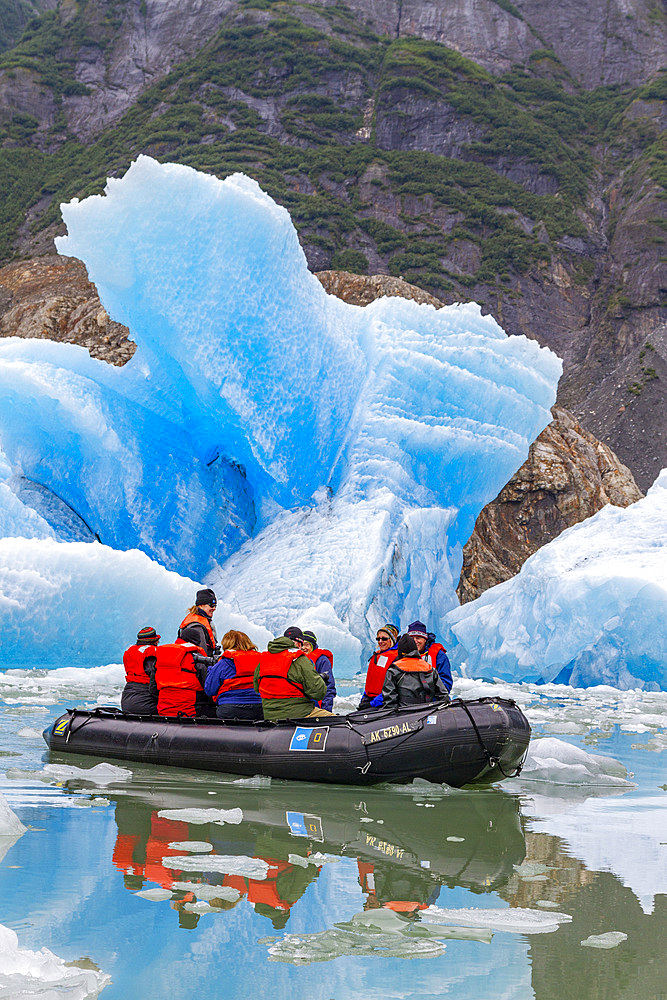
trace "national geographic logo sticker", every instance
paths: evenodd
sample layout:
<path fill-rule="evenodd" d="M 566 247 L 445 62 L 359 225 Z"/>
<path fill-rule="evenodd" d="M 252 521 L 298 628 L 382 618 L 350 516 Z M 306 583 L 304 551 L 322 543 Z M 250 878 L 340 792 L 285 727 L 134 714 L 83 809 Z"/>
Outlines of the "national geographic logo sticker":
<path fill-rule="evenodd" d="M 296 727 L 290 743 L 289 751 L 324 751 L 329 731 L 329 727 L 316 728 Z"/>

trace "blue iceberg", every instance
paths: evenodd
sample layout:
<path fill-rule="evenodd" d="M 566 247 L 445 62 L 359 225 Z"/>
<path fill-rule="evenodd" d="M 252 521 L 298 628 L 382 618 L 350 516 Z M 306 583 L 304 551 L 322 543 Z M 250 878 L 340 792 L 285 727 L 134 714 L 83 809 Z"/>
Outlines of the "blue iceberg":
<path fill-rule="evenodd" d="M 447 628 L 456 661 L 465 663 L 470 676 L 494 679 L 559 682 L 581 687 L 604 684 L 624 689 L 666 690 L 667 682 L 667 468 L 659 476 L 645 498 L 624 509 L 609 505 L 587 520 L 568 529 L 529 558 L 517 576 L 485 592 L 477 600 L 454 610 L 447 617 Z"/>
<path fill-rule="evenodd" d="M 214 585 L 222 602 L 216 616 L 219 630 L 230 618 L 276 632 L 294 621 L 315 627 L 319 638 L 341 650 L 343 668 L 358 669 L 360 654 L 381 621 L 424 618 L 436 631 L 454 606 L 462 550 L 479 512 L 524 461 L 531 442 L 548 422 L 562 365 L 555 355 L 525 337 L 510 337 L 474 303 L 437 309 L 392 297 L 358 308 L 327 294 L 309 270 L 289 215 L 246 176 L 215 177 L 141 156 L 122 179 L 109 179 L 105 194 L 62 206 L 69 235 L 56 240 L 59 252 L 82 259 L 109 315 L 128 326 L 138 351 L 123 368 L 113 368 L 73 345 L 11 339 L 0 342 L 0 530 L 5 546 L 0 607 L 4 620 L 3 660 L 28 662 L 31 649 L 70 651 L 72 623 L 79 618 L 83 591 L 105 637 L 84 656 L 104 659 L 115 626 L 118 653 L 146 621 L 174 630 L 197 582 Z M 122 557 L 132 553 L 131 576 L 122 590 Z M 66 575 L 77 583 L 72 591 L 58 581 Z"/>

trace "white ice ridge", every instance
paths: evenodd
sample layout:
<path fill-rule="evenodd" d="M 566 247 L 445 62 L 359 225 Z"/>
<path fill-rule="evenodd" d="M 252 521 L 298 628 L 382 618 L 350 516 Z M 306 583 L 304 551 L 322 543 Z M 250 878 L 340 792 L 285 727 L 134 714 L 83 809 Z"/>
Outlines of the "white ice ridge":
<path fill-rule="evenodd" d="M 612 787 L 626 790 L 635 787 L 627 778 L 627 771 L 624 765 L 613 758 L 590 753 L 556 738 L 550 737 L 531 741 L 521 774 L 521 781 L 536 781 L 564 785 L 590 785 Z"/>
<path fill-rule="evenodd" d="M 93 970 L 69 966 L 45 947 L 36 952 L 20 948 L 16 932 L 0 924 L 0 997 L 65 997 L 69 1000 L 93 1000 L 111 980 L 109 975 Z"/>
<path fill-rule="evenodd" d="M 518 681 L 557 680 L 579 686 L 609 684 L 622 689 L 667 689 L 667 468 L 660 475 L 645 498 L 624 509 L 608 505 L 592 517 L 567 530 L 528 559 L 516 577 L 485 592 L 479 599 L 452 611 L 446 619 L 451 640 L 459 645 L 453 654 L 471 676 Z"/>
<path fill-rule="evenodd" d="M 0 851 L 2 848 L 2 840 L 5 838 L 17 838 L 26 832 L 26 828 L 16 814 L 12 810 L 3 794 L 0 792 Z"/>
<path fill-rule="evenodd" d="M 319 630 L 347 637 L 350 655 L 360 653 L 349 633 L 367 642 L 377 623 L 399 615 L 427 617 L 433 624 L 456 603 L 454 591 L 464 544 L 479 512 L 524 460 L 530 443 L 548 422 L 562 364 L 552 353 L 525 337 L 510 337 L 474 303 L 435 308 L 392 297 L 358 308 L 327 294 L 308 267 L 289 216 L 249 178 L 237 174 L 223 180 L 141 155 L 122 179 L 109 179 L 105 194 L 62 206 L 69 234 L 57 240 L 59 252 L 82 258 L 110 316 L 128 325 L 138 351 L 122 369 L 91 359 L 84 348 L 42 341 L 10 339 L 0 342 L 0 442 L 7 457 L 6 490 L 0 492 L 0 518 L 6 534 L 63 540 L 99 539 L 113 549 L 138 549 L 181 576 L 218 583 L 231 605 L 258 624 L 283 631 L 285 616 L 314 618 Z"/>

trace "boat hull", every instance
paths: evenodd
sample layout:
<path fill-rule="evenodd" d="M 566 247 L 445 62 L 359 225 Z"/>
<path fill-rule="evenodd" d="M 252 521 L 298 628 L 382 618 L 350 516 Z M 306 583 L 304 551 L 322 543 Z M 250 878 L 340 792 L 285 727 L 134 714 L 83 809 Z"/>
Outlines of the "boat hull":
<path fill-rule="evenodd" d="M 520 709 L 511 700 L 484 698 L 465 702 L 458 699 L 446 705 L 420 706 L 396 711 L 356 712 L 346 716 L 252 723 L 199 718 L 174 719 L 125 715 L 115 708 L 100 708 L 90 711 L 71 709 L 45 730 L 44 737 L 51 751 L 244 775 L 264 775 L 274 778 L 354 785 L 409 781 L 416 777 L 460 787 L 464 785 L 498 781 L 514 775 L 521 766 L 530 738 L 530 726 Z"/>

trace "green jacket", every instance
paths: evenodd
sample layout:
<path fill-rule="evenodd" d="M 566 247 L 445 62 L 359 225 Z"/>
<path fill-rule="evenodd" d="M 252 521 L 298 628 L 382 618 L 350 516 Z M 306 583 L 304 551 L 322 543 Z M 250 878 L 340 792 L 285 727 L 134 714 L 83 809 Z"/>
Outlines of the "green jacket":
<path fill-rule="evenodd" d="M 287 679 L 303 691 L 303 695 L 299 696 L 296 689 L 294 698 L 262 699 L 264 718 L 270 721 L 282 719 L 295 719 L 307 717 L 316 705 L 325 695 L 327 688 L 326 682 L 316 670 L 312 661 L 302 654 L 293 661 L 288 671 Z M 287 637 L 281 636 L 268 643 L 268 652 L 274 654 L 292 648 L 292 641 Z M 259 692 L 259 680 L 260 668 L 258 664 L 254 674 L 254 689 Z"/>

